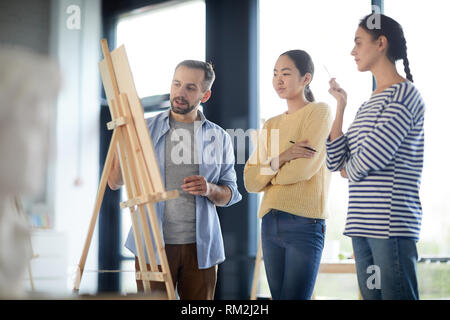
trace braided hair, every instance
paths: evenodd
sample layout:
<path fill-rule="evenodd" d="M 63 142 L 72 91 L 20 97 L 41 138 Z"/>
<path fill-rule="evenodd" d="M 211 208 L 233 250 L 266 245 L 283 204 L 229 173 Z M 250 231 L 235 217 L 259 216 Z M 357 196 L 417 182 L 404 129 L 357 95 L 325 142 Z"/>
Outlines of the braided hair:
<path fill-rule="evenodd" d="M 403 30 L 400 24 L 393 19 L 383 14 L 378 14 L 380 19 L 380 24 L 374 28 L 370 27 L 369 26 L 368 20 L 373 18 L 374 14 L 371 14 L 366 16 L 360 21 L 359 26 L 371 34 L 373 39 L 376 40 L 381 36 L 385 36 L 388 41 L 388 45 L 387 56 L 390 61 L 394 63 L 402 58 L 406 77 L 409 81 L 413 82 L 413 77 L 409 65 L 409 61 L 407 55 L 407 48 L 406 41 Z"/>

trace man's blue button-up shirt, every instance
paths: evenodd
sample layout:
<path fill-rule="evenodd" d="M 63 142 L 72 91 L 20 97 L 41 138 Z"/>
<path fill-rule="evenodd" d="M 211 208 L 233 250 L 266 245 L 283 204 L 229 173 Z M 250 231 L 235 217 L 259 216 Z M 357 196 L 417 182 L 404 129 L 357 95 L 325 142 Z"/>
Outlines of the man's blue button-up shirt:
<path fill-rule="evenodd" d="M 234 167 L 235 162 L 233 145 L 229 134 L 219 126 L 207 120 L 199 110 L 200 121 L 196 121 L 194 127 L 199 166 L 199 175 L 204 176 L 207 181 L 214 184 L 227 186 L 231 191 L 231 198 L 226 206 L 230 206 L 240 201 L 242 197 L 237 188 L 237 179 Z M 220 224 L 215 205 L 205 196 L 196 196 L 196 240 L 198 264 L 200 269 L 209 268 L 224 261 L 225 257 L 224 247 Z M 165 177 L 165 138 L 170 128 L 169 123 L 170 109 L 146 120 L 152 141 L 162 177 Z M 155 203 L 155 207 L 161 233 L 163 232 L 162 224 L 164 217 L 165 201 Z M 126 241 L 125 246 L 137 257 L 137 252 L 132 229 L 131 228 Z M 156 253 L 158 264 L 160 264 L 158 255 Z"/>

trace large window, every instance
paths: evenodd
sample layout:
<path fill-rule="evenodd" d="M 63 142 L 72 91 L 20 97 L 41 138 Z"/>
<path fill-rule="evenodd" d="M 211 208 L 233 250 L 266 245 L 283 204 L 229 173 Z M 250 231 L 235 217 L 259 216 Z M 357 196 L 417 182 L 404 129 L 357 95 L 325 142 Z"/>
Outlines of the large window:
<path fill-rule="evenodd" d="M 164 94 L 168 92 L 175 67 L 182 60 L 188 59 L 205 60 L 205 5 L 203 0 L 182 1 L 174 1 L 149 7 L 147 10 L 143 9 L 123 16 L 119 19 L 117 27 L 117 46 L 125 44 L 138 94 L 141 98 L 149 96 Z"/>
<path fill-rule="evenodd" d="M 117 36 L 116 40 L 117 46 L 124 44 L 126 49 L 138 95 L 141 99 L 158 95 L 168 94 L 176 65 L 181 61 L 186 59 L 205 60 L 205 4 L 203 0 L 193 0 L 191 1 L 170 1 L 161 5 L 150 6 L 120 17 L 117 26 Z M 129 293 L 136 291 L 134 268 L 134 256 L 123 246 L 121 254 L 125 258 L 122 263 L 121 270 L 132 271 L 123 273 L 121 279 L 121 291 Z M 123 212 L 121 224 L 122 244 L 126 239 L 131 226 L 131 219 L 128 212 Z M 159 111 L 154 112 L 146 112 L 145 117 L 155 116 Z M 126 190 L 122 187 L 122 199 L 126 199 Z"/>

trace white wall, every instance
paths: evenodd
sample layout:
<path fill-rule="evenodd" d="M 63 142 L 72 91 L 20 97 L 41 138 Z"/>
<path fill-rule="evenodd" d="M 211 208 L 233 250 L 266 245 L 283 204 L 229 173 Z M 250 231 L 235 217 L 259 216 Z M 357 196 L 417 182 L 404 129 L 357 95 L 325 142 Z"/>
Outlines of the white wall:
<path fill-rule="evenodd" d="M 100 83 L 97 63 L 101 58 L 100 46 L 101 28 L 101 0 L 51 0 L 50 48 L 50 54 L 58 60 L 62 71 L 62 87 L 56 109 L 53 137 L 52 161 L 49 165 L 50 179 L 48 191 L 50 206 L 54 214 L 54 229 L 66 235 L 67 250 L 66 254 L 68 278 L 67 288 L 72 289 L 74 272 L 80 259 L 95 201 L 99 179 L 99 129 Z M 97 269 L 97 260 L 98 236 L 96 231 L 93 237 L 85 269 Z M 79 292 L 96 292 L 97 280 L 96 274 L 84 273 Z M 67 8 L 72 5 L 78 6 L 80 10 L 80 28 L 70 29 L 67 24 L 68 19 L 73 18 L 73 13 L 66 13 Z M 81 184 L 75 184 L 76 179 L 81 179 Z"/>

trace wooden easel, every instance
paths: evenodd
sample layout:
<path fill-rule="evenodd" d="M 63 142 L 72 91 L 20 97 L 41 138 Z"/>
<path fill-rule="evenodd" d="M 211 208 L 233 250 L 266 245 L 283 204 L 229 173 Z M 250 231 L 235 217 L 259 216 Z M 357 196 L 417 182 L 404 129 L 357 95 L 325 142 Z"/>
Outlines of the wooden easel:
<path fill-rule="evenodd" d="M 102 174 L 93 213 L 83 251 L 78 267 L 74 288 L 74 292 L 78 292 L 90 244 L 103 197 L 108 177 L 112 166 L 113 156 L 117 149 L 122 172 L 129 200 L 121 203 L 121 208 L 129 208 L 132 222 L 132 228 L 138 256 L 140 271 L 136 273 L 136 280 L 143 280 L 144 289 L 146 293 L 151 292 L 150 281 L 156 281 L 165 282 L 168 299 L 175 299 L 175 294 L 167 258 L 154 206 L 155 202 L 171 199 L 178 197 L 178 190 L 166 192 L 163 185 L 161 176 L 148 130 L 145 122 L 143 109 L 136 91 L 124 46 L 121 46 L 110 53 L 107 42 L 104 38 L 101 43 L 104 59 L 98 64 L 112 119 L 107 125 L 109 130 L 114 130 Z M 159 271 L 156 259 L 155 250 L 147 220 L 146 208 L 158 256 L 160 260 L 162 271 Z M 147 270 L 145 252 L 148 257 L 151 270 Z M 144 249 L 141 233 L 146 244 Z"/>

